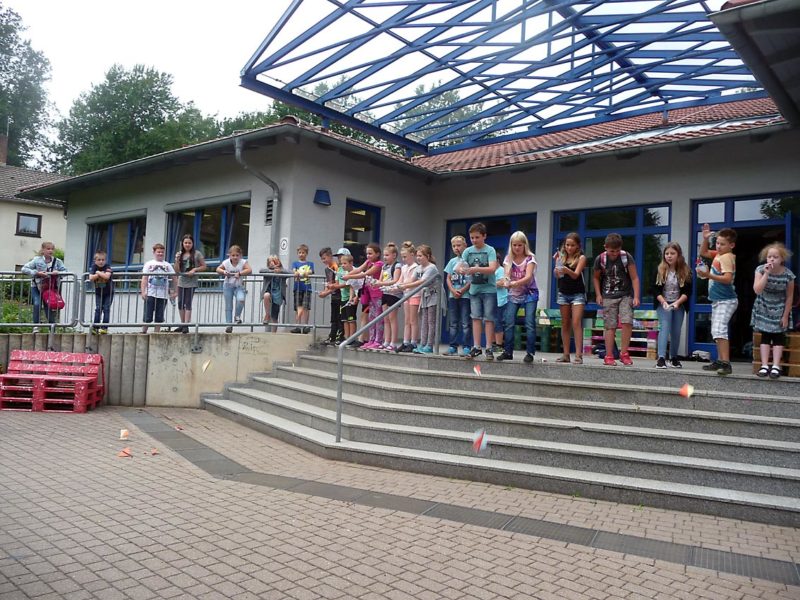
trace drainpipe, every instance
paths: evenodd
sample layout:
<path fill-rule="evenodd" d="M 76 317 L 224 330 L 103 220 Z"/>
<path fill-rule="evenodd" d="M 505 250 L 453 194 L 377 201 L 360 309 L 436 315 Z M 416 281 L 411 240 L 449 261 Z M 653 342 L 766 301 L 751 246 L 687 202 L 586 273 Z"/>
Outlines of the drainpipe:
<path fill-rule="evenodd" d="M 267 199 L 267 204 L 271 199 L 273 204 L 270 246 L 270 250 L 269 254 L 279 254 L 280 225 L 280 206 L 281 206 L 279 186 L 262 172 L 248 164 L 244 158 L 244 140 L 240 137 L 235 137 L 235 158 L 242 168 L 269 186 L 272 191 L 272 197 Z"/>

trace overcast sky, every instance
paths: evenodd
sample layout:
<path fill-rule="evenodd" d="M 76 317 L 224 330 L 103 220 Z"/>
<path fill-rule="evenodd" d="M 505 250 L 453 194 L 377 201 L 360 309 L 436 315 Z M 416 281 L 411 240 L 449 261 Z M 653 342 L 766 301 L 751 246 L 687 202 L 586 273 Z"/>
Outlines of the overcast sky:
<path fill-rule="evenodd" d="M 48 86 L 50 99 L 64 116 L 81 92 L 102 81 L 106 71 L 116 62 L 128 68 L 139 62 L 174 76 L 174 92 L 184 101 L 192 100 L 206 114 L 217 114 L 221 117 L 233 116 L 239 112 L 262 110 L 269 106 L 269 98 L 239 87 L 239 72 L 287 6 L 287 0 L 230 0 L 226 2 L 207 0 L 138 0 L 134 2 L 115 0 L 2 0 L 3 4 L 18 13 L 28 29 L 22 35 L 29 39 L 36 50 L 42 51 L 51 62 L 52 76 Z"/>

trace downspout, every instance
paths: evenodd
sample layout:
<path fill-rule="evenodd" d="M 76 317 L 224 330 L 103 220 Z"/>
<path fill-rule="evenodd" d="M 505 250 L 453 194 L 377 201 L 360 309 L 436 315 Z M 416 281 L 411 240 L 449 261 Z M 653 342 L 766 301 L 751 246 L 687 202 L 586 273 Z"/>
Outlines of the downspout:
<path fill-rule="evenodd" d="M 273 203 L 272 218 L 269 254 L 279 254 L 280 226 L 280 209 L 281 205 L 280 196 L 280 188 L 276 183 L 262 172 L 248 164 L 244 158 L 244 140 L 240 137 L 235 137 L 235 158 L 242 168 L 269 186 L 272 191 L 272 196 L 266 200 L 268 206 L 270 199 Z"/>

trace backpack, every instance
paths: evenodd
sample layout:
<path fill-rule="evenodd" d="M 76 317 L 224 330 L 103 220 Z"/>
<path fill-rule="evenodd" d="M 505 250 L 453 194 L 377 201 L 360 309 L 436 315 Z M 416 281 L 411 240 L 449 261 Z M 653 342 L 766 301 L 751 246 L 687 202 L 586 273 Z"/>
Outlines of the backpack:
<path fill-rule="evenodd" d="M 620 256 L 624 269 L 627 270 L 628 266 L 628 254 L 624 250 L 620 250 Z M 604 273 L 606 269 L 607 257 L 607 253 L 605 250 L 600 256 L 600 266 Z"/>

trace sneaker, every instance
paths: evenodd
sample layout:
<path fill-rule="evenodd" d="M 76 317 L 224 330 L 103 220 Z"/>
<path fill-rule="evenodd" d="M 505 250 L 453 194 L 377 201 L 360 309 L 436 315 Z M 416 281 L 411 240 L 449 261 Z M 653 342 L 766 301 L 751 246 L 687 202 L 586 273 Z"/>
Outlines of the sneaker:
<path fill-rule="evenodd" d="M 720 367 L 721 366 L 721 362 L 717 360 L 715 360 L 710 363 L 703 366 L 701 370 L 708 371 L 717 371 Z"/>
<path fill-rule="evenodd" d="M 472 347 L 466 357 L 469 359 L 473 359 L 480 356 L 483 352 L 481 348 L 477 347 Z"/>
<path fill-rule="evenodd" d="M 672 368 L 682 368 L 682 365 L 678 357 L 673 357 L 668 365 Z"/>
<path fill-rule="evenodd" d="M 426 354 L 433 354 L 433 350 L 432 346 L 423 346 L 420 350 L 421 353 Z"/>
<path fill-rule="evenodd" d="M 472 348 L 468 346 L 464 346 L 462 349 L 462 354 L 465 358 L 466 357 L 470 356 L 471 349 Z"/>
<path fill-rule="evenodd" d="M 412 349 L 412 353 L 418 354 L 422 354 L 423 352 L 423 347 L 419 347 L 419 346 Z"/>
<path fill-rule="evenodd" d="M 234 319 L 234 323 L 237 324 L 241 324 L 242 322 L 242 321 L 241 317 L 237 317 Z"/>
<path fill-rule="evenodd" d="M 380 345 L 376 342 L 372 341 L 367 343 L 362 346 L 362 349 L 369 350 L 376 350 L 380 348 Z"/>
<path fill-rule="evenodd" d="M 359 340 L 356 340 L 352 342 L 349 347 L 356 349 L 361 347 L 363 344 L 364 343 Z"/>
<path fill-rule="evenodd" d="M 603 364 L 609 366 L 615 366 L 616 362 L 612 355 L 607 354 L 603 360 Z"/>
<path fill-rule="evenodd" d="M 526 353 L 525 357 L 523 358 L 523 362 L 527 364 L 531 364 L 534 360 L 534 356 L 530 353 Z"/>
<path fill-rule="evenodd" d="M 730 362 L 723 362 L 721 361 L 718 369 L 717 370 L 717 375 L 728 375 L 732 374 L 732 367 Z"/>
<path fill-rule="evenodd" d="M 225 328 L 225 333 L 227 333 L 229 334 L 233 332 L 233 327 L 229 326 Z"/>
<path fill-rule="evenodd" d="M 620 360 L 622 364 L 626 366 L 630 366 L 633 365 L 633 362 L 629 354 L 630 353 L 625 352 L 620 354 Z"/>
<path fill-rule="evenodd" d="M 485 356 L 487 361 L 493 361 L 495 357 L 492 349 L 487 348 L 485 352 Z"/>
<path fill-rule="evenodd" d="M 664 357 L 659 357 L 656 364 L 656 368 L 659 369 L 666 369 L 667 365 L 666 361 Z"/>
<path fill-rule="evenodd" d="M 493 344 L 490 350 L 494 353 L 502 353 L 504 350 L 503 346 L 495 344 Z"/>
<path fill-rule="evenodd" d="M 399 353 L 409 353 L 413 351 L 414 347 L 409 343 L 403 343 L 398 350 Z"/>
<path fill-rule="evenodd" d="M 304 327 L 302 331 L 303 334 L 308 334 L 311 330 L 311 328 L 309 327 Z"/>
<path fill-rule="evenodd" d="M 454 356 L 458 354 L 458 350 L 457 346 L 455 346 L 451 345 L 443 354 L 443 355 L 450 356 Z"/>
<path fill-rule="evenodd" d="M 511 360 L 513 359 L 513 353 L 509 353 L 504 350 L 503 352 L 496 357 L 498 361 Z"/>
<path fill-rule="evenodd" d="M 298 327 L 296 327 L 290 331 L 290 333 L 297 334 L 302 333 L 301 329 Z"/>
<path fill-rule="evenodd" d="M 39 327 L 33 327 L 32 332 L 33 334 L 39 333 Z"/>

